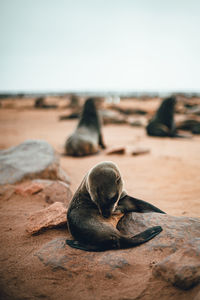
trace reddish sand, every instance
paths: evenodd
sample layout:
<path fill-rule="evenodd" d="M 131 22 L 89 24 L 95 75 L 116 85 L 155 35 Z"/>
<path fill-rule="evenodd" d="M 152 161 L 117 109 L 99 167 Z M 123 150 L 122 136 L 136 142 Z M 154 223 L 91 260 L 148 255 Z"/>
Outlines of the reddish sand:
<path fill-rule="evenodd" d="M 96 163 L 106 160 L 112 160 L 118 165 L 123 177 L 126 189 L 129 194 L 150 202 L 170 214 L 178 216 L 182 215 L 196 217 L 200 217 L 200 136 L 195 136 L 191 139 L 151 138 L 146 136 L 144 128 L 138 128 L 125 125 L 107 125 L 103 127 L 105 142 L 107 146 L 127 146 L 128 152 L 123 155 L 106 155 L 105 150 L 94 156 L 82 158 L 74 158 L 63 156 L 63 145 L 67 136 L 74 130 L 77 120 L 67 121 L 58 121 L 59 115 L 63 114 L 64 110 L 7 109 L 3 107 L 0 111 L 0 150 L 22 143 L 25 139 L 43 139 L 49 142 L 61 155 L 61 165 L 71 179 L 71 190 L 75 191 L 86 172 Z M 27 237 L 25 230 L 26 221 L 31 212 L 39 210 L 47 205 L 37 198 L 34 203 L 29 196 L 25 200 L 17 194 L 12 200 L 5 199 L 0 202 L 0 223 L 1 233 L 0 266 L 1 270 L 0 281 L 1 299 L 36 299 L 40 298 L 53 299 L 71 299 L 63 296 L 68 291 L 61 271 L 56 274 L 42 264 L 34 255 L 35 251 L 47 241 L 50 241 L 53 237 L 63 235 L 59 230 L 51 230 L 35 237 Z M 130 151 L 132 146 L 138 146 L 150 148 L 150 153 L 139 156 L 131 156 Z M 54 290 L 53 297 L 51 297 L 52 289 Z"/>

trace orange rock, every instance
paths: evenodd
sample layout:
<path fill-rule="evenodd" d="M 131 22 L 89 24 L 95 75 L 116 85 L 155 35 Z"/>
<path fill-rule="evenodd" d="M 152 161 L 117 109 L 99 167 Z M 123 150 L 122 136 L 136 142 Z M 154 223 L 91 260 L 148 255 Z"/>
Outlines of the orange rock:
<path fill-rule="evenodd" d="M 46 208 L 34 213 L 28 218 L 28 222 L 26 230 L 29 234 L 34 234 L 44 229 L 57 227 L 63 225 L 68 222 L 67 221 L 66 217 L 67 209 L 64 205 L 64 204 L 59 202 L 55 202 L 55 203 Z"/>

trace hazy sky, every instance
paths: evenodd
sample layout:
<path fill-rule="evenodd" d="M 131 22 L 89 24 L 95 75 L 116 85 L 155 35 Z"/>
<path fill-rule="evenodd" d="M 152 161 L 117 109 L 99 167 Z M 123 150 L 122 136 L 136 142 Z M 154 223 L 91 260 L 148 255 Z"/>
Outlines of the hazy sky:
<path fill-rule="evenodd" d="M 200 0 L 112 0 L 0 0 L 0 91 L 15 90 L 19 91 L 30 90 L 119 90 L 187 90 L 200 91 Z"/>

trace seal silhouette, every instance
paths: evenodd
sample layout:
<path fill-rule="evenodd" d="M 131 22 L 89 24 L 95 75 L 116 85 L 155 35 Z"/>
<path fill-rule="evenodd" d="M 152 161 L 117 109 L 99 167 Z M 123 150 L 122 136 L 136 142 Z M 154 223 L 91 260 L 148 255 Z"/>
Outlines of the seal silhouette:
<path fill-rule="evenodd" d="M 117 249 L 134 247 L 146 242 L 153 238 L 163 230 L 160 226 L 155 226 L 150 228 L 139 234 L 132 237 L 124 235 L 116 228 L 112 224 L 111 220 L 113 215 L 121 215 L 130 212 L 141 212 L 139 213 L 151 212 L 164 213 L 163 211 L 147 202 L 129 196 L 123 189 L 123 181 L 118 167 L 112 162 L 104 161 L 94 166 L 86 175 L 74 195 L 69 206 L 67 214 L 68 227 L 74 240 L 66 240 L 67 244 L 72 247 L 88 251 L 104 251 L 110 249 Z"/>
<path fill-rule="evenodd" d="M 105 147 L 101 130 L 101 124 L 99 116 L 93 98 L 88 98 L 85 103 L 81 114 L 79 122 L 75 131 L 66 141 L 65 146 L 66 154 L 73 156 L 84 156 L 94 154 L 98 152 L 99 146 L 104 149 Z"/>
<path fill-rule="evenodd" d="M 178 137 L 181 135 L 178 135 L 176 129 L 174 119 L 174 110 L 176 102 L 176 98 L 173 96 L 163 100 L 155 115 L 150 121 L 146 128 L 147 133 L 149 136 L 170 137 Z"/>

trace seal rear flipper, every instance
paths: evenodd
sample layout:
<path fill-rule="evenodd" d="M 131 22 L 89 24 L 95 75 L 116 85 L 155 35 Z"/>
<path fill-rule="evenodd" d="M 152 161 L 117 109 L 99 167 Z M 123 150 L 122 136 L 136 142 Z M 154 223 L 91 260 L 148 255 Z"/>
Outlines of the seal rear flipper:
<path fill-rule="evenodd" d="M 90 246 L 82 244 L 75 240 L 66 240 L 66 245 L 67 243 L 70 247 L 86 251 L 95 252 L 105 251 L 102 249 L 100 249 L 94 246 Z"/>
<path fill-rule="evenodd" d="M 161 232 L 162 232 L 162 227 L 160 226 L 156 226 L 149 228 L 141 233 L 140 233 L 136 235 L 131 238 L 127 238 L 123 239 L 123 237 L 121 243 L 121 248 L 129 248 L 134 247 L 147 242 L 148 241 L 152 239 Z"/>
<path fill-rule="evenodd" d="M 169 136 L 169 128 L 165 125 L 161 123 L 155 122 L 150 123 L 152 122 L 150 122 L 148 126 L 147 124 L 146 131 L 147 129 L 147 134 L 150 136 L 165 137 Z"/>

